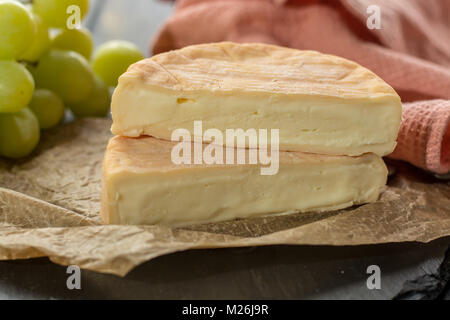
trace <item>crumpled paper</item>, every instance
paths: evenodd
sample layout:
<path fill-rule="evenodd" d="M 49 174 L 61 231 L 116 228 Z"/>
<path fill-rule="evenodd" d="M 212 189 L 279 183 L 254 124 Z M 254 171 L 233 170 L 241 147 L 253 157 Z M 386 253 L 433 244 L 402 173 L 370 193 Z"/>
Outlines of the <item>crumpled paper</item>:
<path fill-rule="evenodd" d="M 159 226 L 133 226 L 103 225 L 99 216 L 101 180 L 101 165 L 107 142 L 111 136 L 109 129 L 111 122 L 106 119 L 82 119 L 43 133 L 39 147 L 29 158 L 18 161 L 0 160 L 0 259 L 22 259 L 47 256 L 54 262 L 64 265 L 77 265 L 85 269 L 124 276 L 133 268 L 146 261 L 165 254 L 191 249 L 287 244 L 308 245 L 353 245 L 411 241 L 427 242 L 450 234 L 450 184 L 400 162 L 393 163 L 396 172 L 390 179 L 378 202 L 331 212 L 294 214 L 283 216 L 256 218 L 193 226 L 186 228 L 171 228 Z"/>

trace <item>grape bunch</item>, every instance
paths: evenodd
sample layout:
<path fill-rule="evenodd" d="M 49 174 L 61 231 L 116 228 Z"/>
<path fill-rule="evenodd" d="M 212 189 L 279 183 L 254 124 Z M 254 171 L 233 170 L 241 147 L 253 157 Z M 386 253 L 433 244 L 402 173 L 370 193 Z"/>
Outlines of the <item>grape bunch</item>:
<path fill-rule="evenodd" d="M 89 10 L 89 0 L 30 0 L 26 2 L 17 0 L 0 0 L 0 157 L 19 158 L 29 155 L 39 142 L 40 131 L 53 127 L 63 122 L 66 108 L 70 110 L 77 117 L 102 117 L 107 115 L 110 103 L 110 88 L 117 85 L 118 77 L 133 63 L 144 58 L 139 49 L 133 44 L 125 41 L 117 40 L 103 43 L 93 55 L 93 39 L 90 31 L 80 26 L 69 27 L 68 21 L 70 14 L 69 7 L 76 6 L 81 20 Z"/>

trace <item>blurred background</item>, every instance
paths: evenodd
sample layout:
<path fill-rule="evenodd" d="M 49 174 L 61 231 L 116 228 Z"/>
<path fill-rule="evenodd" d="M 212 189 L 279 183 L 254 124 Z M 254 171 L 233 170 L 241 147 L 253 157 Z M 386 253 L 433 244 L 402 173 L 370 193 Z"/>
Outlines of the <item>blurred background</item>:
<path fill-rule="evenodd" d="M 84 22 L 85 26 L 92 31 L 95 45 L 97 46 L 106 41 L 114 39 L 124 39 L 132 42 L 138 46 L 145 56 L 149 56 L 149 45 L 151 38 L 162 25 L 165 20 L 169 17 L 173 9 L 173 5 L 171 1 L 146 0 L 134 0 L 130 1 L 118 0 L 91 0 L 90 4 L 91 8 Z"/>

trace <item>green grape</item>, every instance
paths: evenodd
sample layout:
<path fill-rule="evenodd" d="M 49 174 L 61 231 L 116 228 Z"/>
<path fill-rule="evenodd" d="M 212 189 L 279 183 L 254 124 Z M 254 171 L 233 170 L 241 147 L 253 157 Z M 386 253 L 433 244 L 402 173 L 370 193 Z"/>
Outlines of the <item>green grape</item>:
<path fill-rule="evenodd" d="M 29 71 L 21 64 L 11 60 L 0 60 L 0 112 L 17 112 L 26 107 L 31 99 L 34 89 L 34 83 L 33 78 Z"/>
<path fill-rule="evenodd" d="M 56 94 L 49 90 L 45 89 L 36 89 L 34 93 L 31 101 L 29 107 L 33 112 L 37 118 L 41 129 L 47 129 L 55 126 L 60 123 L 64 115 L 64 106 L 63 102 Z"/>
<path fill-rule="evenodd" d="M 27 50 L 30 45 L 33 41 L 36 33 L 36 28 L 32 16 L 24 6 L 18 2 L 14 1 L 6 1 L 0 0 L 0 59 L 14 59 Z"/>
<path fill-rule="evenodd" d="M 82 28 L 80 29 L 64 30 L 59 34 L 52 40 L 52 47 L 55 48 L 75 51 L 79 53 L 89 60 L 91 56 L 93 48 L 93 42 L 91 34 L 87 29 Z"/>
<path fill-rule="evenodd" d="M 25 108 L 17 113 L 10 113 L 0 114 L 0 155 L 1 155 L 11 158 L 20 158 L 26 156 L 31 153 L 39 141 L 40 133 L 38 120 L 29 108 Z"/>
<path fill-rule="evenodd" d="M 65 103 L 69 104 L 83 101 L 94 87 L 95 83 L 94 75 L 88 62 L 83 56 L 73 51 L 69 51 L 53 49 L 42 56 L 37 67 L 33 73 L 37 87 L 49 89 L 59 95 Z"/>
<path fill-rule="evenodd" d="M 71 110 L 76 117 L 102 117 L 106 116 L 110 106 L 110 102 L 111 98 L 108 88 L 98 76 L 96 76 L 95 87 L 86 99 L 78 103 L 69 106 Z"/>
<path fill-rule="evenodd" d="M 101 77 L 105 84 L 109 86 L 116 86 L 120 75 L 124 73 L 130 65 L 144 58 L 143 57 L 141 51 L 135 45 L 126 41 L 121 41 L 117 40 L 113 41 L 107 42 L 100 46 L 94 54 L 93 63 L 94 72 Z"/>
<path fill-rule="evenodd" d="M 36 27 L 36 35 L 33 42 L 29 48 L 25 52 L 18 56 L 18 59 L 32 62 L 36 62 L 47 49 L 50 45 L 50 40 L 49 31 L 46 25 L 42 19 L 37 15 L 33 13 L 33 17 Z"/>
<path fill-rule="evenodd" d="M 70 10 L 73 5 L 77 6 L 79 8 L 80 20 L 84 17 L 87 12 L 89 8 L 89 0 L 34 0 L 33 5 L 34 11 L 43 18 L 46 23 L 51 27 L 58 28 L 67 28 L 67 22 L 75 22 L 70 19 L 78 13 Z"/>

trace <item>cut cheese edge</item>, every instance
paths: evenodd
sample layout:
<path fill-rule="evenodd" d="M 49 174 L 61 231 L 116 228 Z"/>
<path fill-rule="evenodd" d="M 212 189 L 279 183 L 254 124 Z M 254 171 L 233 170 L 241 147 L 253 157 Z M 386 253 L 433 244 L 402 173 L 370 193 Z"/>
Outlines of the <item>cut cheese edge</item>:
<path fill-rule="evenodd" d="M 260 165 L 174 164 L 171 159 L 172 148 L 178 143 L 156 139 L 152 137 L 130 138 L 117 136 L 110 140 L 105 156 L 103 166 L 102 206 L 101 214 L 103 221 L 108 224 L 158 224 L 177 227 L 201 223 L 219 222 L 239 218 L 247 218 L 275 214 L 312 211 L 317 212 L 345 208 L 353 205 L 376 201 L 387 178 L 387 169 L 382 159 L 374 154 L 367 154 L 357 157 L 320 155 L 297 152 L 279 152 L 279 172 L 274 175 L 261 175 Z"/>
<path fill-rule="evenodd" d="M 226 42 L 191 46 L 161 54 L 134 64 L 120 78 L 112 100 L 113 134 L 133 137 L 149 135 L 170 141 L 174 130 L 185 127 L 194 136 L 194 121 L 202 121 L 203 130 L 214 128 L 223 132 L 227 129 L 279 129 L 279 149 L 283 150 L 342 155 L 358 155 L 369 152 L 384 155 L 393 152 L 401 120 L 401 100 L 391 87 L 369 70 L 349 60 L 312 51 L 302 51 L 264 44 L 238 44 Z"/>

